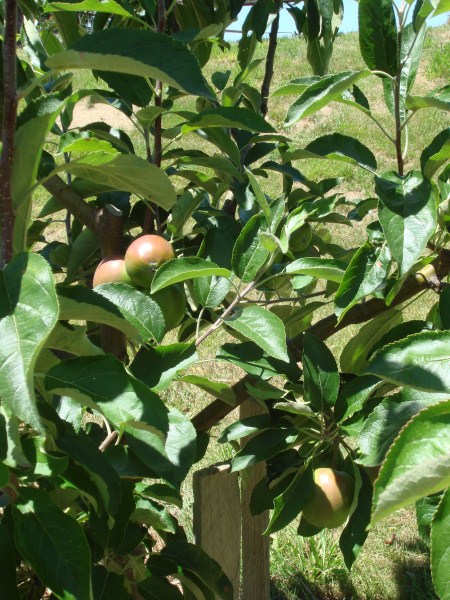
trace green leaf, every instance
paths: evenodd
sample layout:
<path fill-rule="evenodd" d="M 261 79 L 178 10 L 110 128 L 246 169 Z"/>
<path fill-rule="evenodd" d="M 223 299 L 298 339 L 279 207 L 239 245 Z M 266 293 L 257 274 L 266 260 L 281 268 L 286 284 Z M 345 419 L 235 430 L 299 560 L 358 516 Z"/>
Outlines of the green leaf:
<path fill-rule="evenodd" d="M 334 133 L 317 138 L 311 142 L 304 148 L 294 149 L 283 154 L 283 162 L 288 162 L 299 159 L 324 159 L 345 162 L 359 166 L 370 171 L 376 170 L 377 166 L 376 158 L 370 149 L 355 138 L 337 133 Z"/>
<path fill-rule="evenodd" d="M 92 574 L 93 596 L 95 600 L 124 600 L 126 596 L 125 582 L 124 577 L 108 570 L 104 567 L 100 565 L 93 566 Z"/>
<path fill-rule="evenodd" d="M 58 319 L 58 305 L 52 272 L 47 262 L 40 255 L 23 253 L 14 257 L 0 274 L 0 340 L 0 385 L 3 405 L 8 416 L 15 415 L 25 423 L 42 432 L 42 427 L 36 406 L 33 383 L 34 367 L 39 354 Z"/>
<path fill-rule="evenodd" d="M 60 320 L 72 320 L 91 321 L 111 326 L 121 331 L 133 339 L 140 341 L 147 340 L 153 337 L 158 340 L 162 338 L 164 331 L 164 319 L 161 309 L 151 298 L 123 283 L 113 283 L 99 285 L 95 291 L 82 286 L 58 287 L 58 298 L 60 306 Z M 154 331 L 150 331 L 150 326 Z"/>
<path fill-rule="evenodd" d="M 152 281 L 151 292 L 153 294 L 159 290 L 179 282 L 194 278 L 208 276 L 215 276 L 230 277 L 231 274 L 229 270 L 221 267 L 210 261 L 195 257 L 186 257 L 182 258 L 177 258 L 163 263 L 156 272 Z"/>
<path fill-rule="evenodd" d="M 47 61 L 47 66 L 60 70 L 83 69 L 110 71 L 160 80 L 166 84 L 191 94 L 213 99 L 214 95 L 205 80 L 197 62 L 186 46 L 172 37 L 159 33 L 134 29 L 110 28 L 84 36 L 72 45 L 71 49 L 52 56 Z"/>
<path fill-rule="evenodd" d="M 393 76 L 397 74 L 397 29 L 395 15 L 391 0 L 360 0 L 358 12 L 359 30 L 359 42 L 361 54 L 369 69 L 383 71 Z"/>
<path fill-rule="evenodd" d="M 331 352 L 325 344 L 320 339 L 305 331 L 304 337 L 303 350 L 304 388 L 304 397 L 314 410 L 324 412 L 331 406 L 335 405 L 339 390 L 339 375 L 336 362 Z"/>
<path fill-rule="evenodd" d="M 266 230 L 266 221 L 262 214 L 251 217 L 242 230 L 237 240 L 233 249 L 232 262 L 232 267 L 234 272 L 244 283 L 248 283 L 254 280 L 266 263 L 270 254 L 264 246 L 259 235 L 260 232 Z"/>
<path fill-rule="evenodd" d="M 208 378 L 195 375 L 186 375 L 178 378 L 178 381 L 194 385 L 205 391 L 215 397 L 232 406 L 236 406 L 236 397 L 232 388 L 226 384 L 214 381 Z"/>
<path fill-rule="evenodd" d="M 291 483 L 284 492 L 274 499 L 274 509 L 268 526 L 264 534 L 268 535 L 284 528 L 292 521 L 296 518 L 308 501 L 314 489 L 314 485 L 313 472 L 311 466 L 304 469 L 300 469 Z"/>
<path fill-rule="evenodd" d="M 437 217 L 435 197 L 430 182 L 424 178 L 420 172 L 412 171 L 402 178 L 393 172 L 386 173 L 381 177 L 376 177 L 376 193 L 380 199 L 379 218 L 393 257 L 399 266 L 399 274 L 402 278 L 421 256 L 431 235 L 435 231 Z"/>
<path fill-rule="evenodd" d="M 243 309 L 237 308 L 232 316 L 225 317 L 224 321 L 228 326 L 237 331 L 262 348 L 271 357 L 287 362 L 290 360 L 287 352 L 285 328 L 282 320 L 273 313 L 260 306 L 249 306 Z"/>
<path fill-rule="evenodd" d="M 101 413 L 119 429 L 124 423 L 138 421 L 149 425 L 153 429 L 157 429 L 161 437 L 168 430 L 167 410 L 160 398 L 145 385 L 130 375 L 123 364 L 117 359 L 111 355 L 94 357 L 83 357 L 70 359 L 60 363 L 48 371 L 45 379 L 46 389 L 69 396 Z"/>
<path fill-rule="evenodd" d="M 18 119 L 17 128 L 14 140 L 14 151 L 11 182 L 12 192 L 12 199 L 15 216 L 14 228 L 13 247 L 15 254 L 27 248 L 26 240 L 31 212 L 31 204 L 32 196 L 31 191 L 36 179 L 43 148 L 47 135 L 64 105 L 59 97 L 49 95 L 30 102 Z"/>
<path fill-rule="evenodd" d="M 450 486 L 450 438 L 448 434 L 450 426 L 450 400 L 435 405 L 427 407 L 416 415 L 403 429 L 391 447 L 387 455 L 375 484 L 372 517 L 371 525 L 375 524 L 395 511 L 423 497 L 443 490 Z"/>
<path fill-rule="evenodd" d="M 2 583 L 2 588 L 0 593 L 2 600 L 20 600 L 19 592 L 17 587 L 16 574 L 15 551 L 7 529 L 0 523 L 0 579 Z"/>
<path fill-rule="evenodd" d="M 59 600 L 92 600 L 91 575 L 91 561 L 90 550 L 82 528 L 72 517 L 59 510 L 46 493 L 41 490 L 21 487 L 20 497 L 13 510 L 15 529 L 15 544 L 21 555 L 32 567 L 43 584 L 51 589 Z"/>
<path fill-rule="evenodd" d="M 84 0 L 81 2 L 72 3 L 56 2 L 47 4 L 43 8 L 43 13 L 51 13 L 59 11 L 70 12 L 89 11 L 112 14 L 123 16 L 143 22 L 132 14 L 119 4 L 113 0 L 109 0 L 102 2 L 95 0 Z"/>
<path fill-rule="evenodd" d="M 340 357 L 340 366 L 342 372 L 360 374 L 367 364 L 368 355 L 373 347 L 385 334 L 402 321 L 402 311 L 392 309 L 377 316 L 364 325 L 348 342 L 342 351 Z"/>
<path fill-rule="evenodd" d="M 450 127 L 439 133 L 427 147 L 423 151 L 420 159 L 422 171 L 425 177 L 431 179 L 437 171 L 439 171 L 450 159 Z"/>
<path fill-rule="evenodd" d="M 147 200 L 155 203 L 168 211 L 176 201 L 176 193 L 169 178 L 163 170 L 143 159 L 133 154 L 114 153 L 102 151 L 98 151 L 83 155 L 66 163 L 60 165 L 50 172 L 46 179 L 60 172 L 67 172 L 75 176 L 104 186 L 110 190 L 126 191 L 141 196 Z"/>
<path fill-rule="evenodd" d="M 258 181 L 249 168 L 244 168 L 257 202 L 265 217 L 268 225 L 271 225 L 271 213 L 269 205 L 265 195 Z"/>
<path fill-rule="evenodd" d="M 374 410 L 366 421 L 359 438 L 359 443 L 363 456 L 360 462 L 366 466 L 377 466 L 383 462 L 386 453 L 404 425 L 415 415 L 425 407 L 438 402 L 443 399 L 443 395 L 420 392 L 416 390 L 405 389 L 399 393 L 385 398 Z"/>
<path fill-rule="evenodd" d="M 448 600 L 450 597 L 450 580 L 448 575 L 450 571 L 450 489 L 447 489 L 443 496 L 435 513 L 433 518 L 431 532 L 431 570 L 434 586 L 437 593 L 442 600 Z"/>
<path fill-rule="evenodd" d="M 420 109 L 428 108 L 432 108 L 441 110 L 445 112 L 450 112 L 450 100 L 447 93 L 445 96 L 435 95 L 420 96 L 408 95 L 406 99 L 406 108 L 410 110 L 416 111 Z"/>
<path fill-rule="evenodd" d="M 339 99 L 343 92 L 349 88 L 358 81 L 370 75 L 370 70 L 364 70 L 355 72 L 345 72 L 322 77 L 316 82 L 306 88 L 299 98 L 291 105 L 288 111 L 285 124 L 290 126 L 300 119 L 309 116 L 313 114 L 331 102 Z"/>
<path fill-rule="evenodd" d="M 288 83 L 283 85 L 272 92 L 272 97 L 275 97 L 289 95 L 297 95 L 303 93 L 307 87 L 314 83 L 318 82 L 321 78 L 318 76 L 305 76 L 307 77 L 297 78 L 292 80 Z"/>
<path fill-rule="evenodd" d="M 391 261 L 390 251 L 386 245 L 381 248 L 374 248 L 371 243 L 366 242 L 353 256 L 346 270 L 342 281 L 335 295 L 335 312 L 340 322 L 349 309 L 364 297 L 384 288 Z"/>
<path fill-rule="evenodd" d="M 141 348 L 130 366 L 130 370 L 134 376 L 156 391 L 160 391 L 167 388 L 170 383 L 179 375 L 180 371 L 186 369 L 198 360 L 198 356 L 194 344 L 182 343 L 154 347 L 150 346 Z"/>
<path fill-rule="evenodd" d="M 82 355 L 86 356 L 103 354 L 103 350 L 91 342 L 86 333 L 86 326 L 78 325 L 71 325 L 58 322 L 46 342 L 45 346 L 52 349 L 61 350 L 77 356 Z"/>
<path fill-rule="evenodd" d="M 160 477 L 164 479 L 169 485 L 173 486 L 178 490 L 196 459 L 196 430 L 187 416 L 172 408 L 168 414 L 168 428 L 165 441 L 154 428 L 143 428 L 138 424 L 128 423 L 125 427 L 126 438 L 130 447 L 139 459 Z"/>
<path fill-rule="evenodd" d="M 267 429 L 250 439 L 245 445 L 234 457 L 231 462 L 231 469 L 233 472 L 241 470 L 257 463 L 268 459 L 288 449 L 296 440 L 298 436 L 298 431 L 294 428 L 272 428 Z"/>
<path fill-rule="evenodd" d="M 362 484 L 358 494 L 358 502 L 356 508 L 350 517 L 339 539 L 339 544 L 346 565 L 349 571 L 362 548 L 368 534 L 367 528 L 370 522 L 372 494 L 372 486 L 368 477 L 363 471 L 359 471 L 362 479 Z"/>
<path fill-rule="evenodd" d="M 384 383 L 380 378 L 370 375 L 362 375 L 353 379 L 342 388 L 335 406 L 335 417 L 337 421 L 344 421 L 363 408 L 365 403 L 373 392 Z"/>
<path fill-rule="evenodd" d="M 235 422 L 224 429 L 217 439 L 218 443 L 224 443 L 240 439 L 257 432 L 269 426 L 270 424 L 270 416 L 267 414 L 261 414 L 251 417 L 246 418 Z"/>
<path fill-rule="evenodd" d="M 367 366 L 367 372 L 397 384 L 426 391 L 450 393 L 450 331 L 428 331 L 411 335 L 405 339 L 390 344 L 377 351 Z"/>
<path fill-rule="evenodd" d="M 119 476 L 103 453 L 98 449 L 97 445 L 92 442 L 87 435 L 80 431 L 77 435 L 68 433 L 57 439 L 57 446 L 88 474 L 91 481 L 97 488 L 107 512 L 112 515 L 116 513 L 118 508 L 121 492 L 120 480 Z"/>
<path fill-rule="evenodd" d="M 445 287 L 442 291 L 439 297 L 439 313 L 443 329 L 450 329 L 450 287 Z"/>
<path fill-rule="evenodd" d="M 152 340 L 161 341 L 165 332 L 165 327 L 164 320 L 161 309 L 155 301 L 142 292 L 125 283 L 116 282 L 101 284 L 95 288 L 95 292 L 116 306 L 125 319 L 139 331 L 144 341 Z"/>
<path fill-rule="evenodd" d="M 196 114 L 195 116 L 182 126 L 182 133 L 187 133 L 194 130 L 211 128 L 212 127 L 218 127 L 235 128 L 253 132 L 266 133 L 271 133 L 275 131 L 274 129 L 263 117 L 248 109 L 240 107 L 218 107 L 213 109 L 207 110 Z"/>
<path fill-rule="evenodd" d="M 340 260 L 324 258 L 307 257 L 295 260 L 289 263 L 285 269 L 285 273 L 292 275 L 309 275 L 315 278 L 323 279 L 339 283 L 341 282 L 347 266 L 347 264 Z"/>
<path fill-rule="evenodd" d="M 167 559 L 174 564 L 175 569 L 171 572 L 175 577 L 182 573 L 191 573 L 198 577 L 203 584 L 218 596 L 221 600 L 233 600 L 233 587 L 227 576 L 223 572 L 220 566 L 212 559 L 198 546 L 181 540 L 171 542 L 162 550 L 160 554 L 150 554 L 148 561 L 148 566 L 151 572 L 154 562 L 158 565 L 158 559 Z"/>
<path fill-rule="evenodd" d="M 228 343 L 223 345 L 217 352 L 216 359 L 225 360 L 241 368 L 246 372 L 256 376 L 260 379 L 266 380 L 277 375 L 283 375 L 291 382 L 296 383 L 300 380 L 301 371 L 293 357 L 289 354 L 289 361 L 287 362 L 276 359 L 270 356 L 266 356 L 262 348 L 252 342 L 246 342 L 238 344 Z"/>

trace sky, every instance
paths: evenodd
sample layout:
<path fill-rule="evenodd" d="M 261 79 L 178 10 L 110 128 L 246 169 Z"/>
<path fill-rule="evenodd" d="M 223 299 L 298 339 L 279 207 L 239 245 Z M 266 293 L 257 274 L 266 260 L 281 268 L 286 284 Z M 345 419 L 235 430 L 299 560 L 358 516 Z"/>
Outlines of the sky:
<path fill-rule="evenodd" d="M 356 0 L 344 0 L 344 19 L 340 31 L 344 33 L 358 30 L 358 19 L 357 14 L 358 4 Z M 292 18 L 289 14 L 286 9 L 282 9 L 280 19 L 280 28 L 279 26 L 280 35 L 289 35 L 295 32 L 294 22 Z M 249 8 L 245 7 L 240 14 L 238 21 L 232 24 L 229 29 L 240 30 L 248 12 Z M 436 26 L 445 24 L 449 16 L 448 14 L 443 14 L 428 21 L 430 26 Z M 230 41 L 241 38 L 239 34 L 228 33 L 225 38 Z"/>

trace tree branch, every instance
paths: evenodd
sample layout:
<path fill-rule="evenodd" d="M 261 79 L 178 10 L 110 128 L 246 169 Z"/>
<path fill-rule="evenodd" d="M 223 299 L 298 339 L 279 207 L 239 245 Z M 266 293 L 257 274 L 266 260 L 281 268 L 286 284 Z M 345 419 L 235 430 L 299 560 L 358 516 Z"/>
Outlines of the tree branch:
<path fill-rule="evenodd" d="M 268 109 L 268 100 L 270 93 L 270 88 L 272 79 L 274 72 L 274 63 L 277 44 L 277 39 L 279 27 L 280 15 L 280 9 L 283 3 L 277 2 L 277 13 L 275 18 L 272 23 L 269 38 L 268 52 L 266 56 L 265 71 L 264 77 L 261 89 L 261 111 L 264 117 L 267 115 Z"/>
<path fill-rule="evenodd" d="M 14 140 L 17 112 L 16 65 L 16 37 L 17 15 L 17 0 L 5 0 L 4 7 L 5 15 L 3 53 L 3 69 L 4 77 L 3 100 L 2 152 L 0 165 L 1 169 L 0 178 L 0 234 L 1 238 L 0 257 L 0 268 L 4 267 L 10 260 L 12 256 L 14 219 L 12 200 L 12 192 L 11 183 L 13 163 Z"/>
<path fill-rule="evenodd" d="M 411 276 L 404 284 L 391 306 L 387 307 L 383 300 L 374 298 L 364 303 L 359 304 L 350 309 L 338 325 L 336 315 L 330 315 L 310 327 L 307 331 L 324 340 L 352 324 L 359 324 L 364 323 L 395 306 L 399 305 L 426 289 L 429 283 L 423 276 Z M 244 401 L 249 398 L 245 384 L 257 381 L 256 377 L 247 374 L 232 386 L 236 399 L 236 406 L 231 406 L 219 400 L 215 400 L 192 418 L 192 422 L 197 431 L 206 432 L 218 423 Z M 450 273 L 450 252 L 445 250 L 432 262 L 437 278 L 441 280 Z M 303 343 L 303 332 L 291 340 L 292 347 L 294 347 L 296 361 L 301 359 Z"/>
<path fill-rule="evenodd" d="M 96 233 L 96 215 L 98 209 L 90 205 L 77 193 L 58 175 L 54 175 L 42 184 L 48 192 L 67 210 L 84 225 Z"/>

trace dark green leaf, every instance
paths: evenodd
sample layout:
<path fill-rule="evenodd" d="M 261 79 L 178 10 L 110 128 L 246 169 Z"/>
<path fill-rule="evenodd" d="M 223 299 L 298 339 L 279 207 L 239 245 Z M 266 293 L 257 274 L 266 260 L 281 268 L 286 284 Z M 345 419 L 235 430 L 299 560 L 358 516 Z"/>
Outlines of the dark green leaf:
<path fill-rule="evenodd" d="M 339 539 L 339 544 L 346 566 L 350 570 L 362 547 L 367 537 L 368 533 L 367 529 L 370 522 L 371 510 L 371 506 L 373 491 L 372 486 L 368 477 L 362 470 L 360 472 L 362 483 L 358 496 L 358 503 L 356 508 L 345 527 Z"/>
<path fill-rule="evenodd" d="M 77 435 L 67 434 L 58 438 L 57 443 L 58 447 L 62 450 L 76 463 L 87 472 L 91 480 L 96 486 L 103 501 L 106 510 L 113 516 L 117 510 L 121 492 L 119 476 L 113 468 L 107 458 L 89 438 L 80 431 Z"/>
<path fill-rule="evenodd" d="M 238 471 L 262 461 L 266 460 L 279 453 L 289 448 L 296 440 L 298 436 L 297 430 L 293 428 L 281 428 L 277 429 L 268 429 L 250 439 L 246 444 L 234 457 L 231 462 L 232 471 Z"/>
<path fill-rule="evenodd" d="M 431 179 L 435 173 L 441 169 L 450 159 L 450 128 L 447 128 L 439 133 L 427 147 L 423 151 L 420 159 L 422 171 L 425 177 Z"/>
<path fill-rule="evenodd" d="M 45 492 L 35 489 L 21 487 L 20 497 L 14 508 L 15 542 L 20 553 L 26 561 L 30 563 L 40 580 L 61 600 L 92 600 L 91 575 L 91 561 L 90 550 L 82 528 L 73 518 L 58 509 Z"/>
<path fill-rule="evenodd" d="M 106 570 L 102 565 L 95 565 L 92 573 L 93 595 L 93 600 L 128 600 L 129 596 L 125 588 L 125 582 L 124 577 L 116 573 Z"/>
<path fill-rule="evenodd" d="M 185 133 L 199 129 L 206 129 L 212 127 L 216 127 L 237 128 L 253 132 L 270 133 L 275 131 L 273 127 L 260 116 L 254 112 L 245 108 L 237 107 L 220 107 L 208 110 L 199 113 L 182 126 L 182 132 Z"/>
<path fill-rule="evenodd" d="M 450 400 L 428 407 L 417 414 L 403 429 L 388 452 L 375 485 L 372 518 L 371 524 L 375 524 L 395 511 L 423 497 L 443 490 L 450 486 L 450 437 L 448 433 L 450 425 Z"/>
<path fill-rule="evenodd" d="M 129 74 L 161 80 L 165 83 L 188 93 L 209 98 L 214 97 L 201 72 L 198 63 L 185 45 L 166 35 L 145 30 L 111 28 L 93 33 L 82 37 L 68 50 L 52 56 L 46 61 L 49 67 L 63 70 L 78 69 L 92 69 Z"/>
<path fill-rule="evenodd" d="M 179 372 L 187 368 L 198 360 L 198 356 L 194 345 L 185 343 L 153 347 L 150 346 L 141 348 L 130 366 L 130 370 L 134 376 L 142 381 L 151 388 L 157 391 L 165 389 L 174 378 L 178 376 Z"/>
<path fill-rule="evenodd" d="M 7 529 L 0 523 L 0 575 L 1 585 L 0 598 L 3 600 L 20 600 L 19 592 L 19 588 L 17 587 L 16 574 L 15 551 Z"/>
<path fill-rule="evenodd" d="M 434 586 L 436 591 L 441 599 L 444 600 L 450 597 L 450 582 L 448 574 L 450 571 L 450 489 L 447 489 L 443 496 L 435 513 L 433 518 L 431 532 L 431 569 Z"/>
<path fill-rule="evenodd" d="M 322 340 L 307 332 L 304 334 L 303 353 L 304 385 L 304 396 L 306 401 L 310 403 L 311 407 L 317 411 L 324 412 L 331 406 L 335 404 L 339 390 L 339 375 L 336 362 L 331 352 Z"/>
<path fill-rule="evenodd" d="M 217 563 L 212 559 L 198 546 L 182 541 L 174 541 L 167 545 L 161 552 L 160 557 L 172 560 L 175 565 L 179 565 L 180 571 L 172 572 L 176 577 L 178 573 L 188 572 L 195 574 L 200 580 L 205 585 L 223 600 L 233 600 L 233 588 L 231 583 Z M 156 555 L 150 555 L 148 563 L 150 570 L 152 569 L 152 561 Z"/>
<path fill-rule="evenodd" d="M 392 5 L 391 0 L 360 0 L 358 12 L 359 30 L 359 38 L 360 50 L 363 58 L 368 67 L 372 70 L 376 70 L 383 71 L 393 76 L 397 74 L 397 30 L 394 10 Z"/>
<path fill-rule="evenodd" d="M 217 440 L 220 443 L 224 443 L 240 439 L 265 428 L 270 425 L 270 418 L 268 414 L 263 414 L 239 420 L 225 428 L 219 436 Z"/>
<path fill-rule="evenodd" d="M 362 409 L 365 403 L 373 392 L 384 383 L 380 378 L 370 375 L 362 375 L 353 379 L 343 387 L 340 393 L 335 406 L 335 418 L 339 421 L 343 421 Z"/>
<path fill-rule="evenodd" d="M 283 155 L 283 161 L 290 161 L 300 159 L 323 159 L 346 162 L 351 164 L 360 166 L 373 172 L 377 167 L 377 162 L 375 157 L 371 150 L 357 139 L 344 135 L 338 133 L 334 133 L 317 138 L 303 149 L 293 149 Z"/>
<path fill-rule="evenodd" d="M 252 342 L 245 342 L 240 344 L 227 343 L 220 348 L 216 356 L 218 359 L 225 360 L 238 366 L 246 372 L 256 376 L 261 379 L 265 380 L 277 375 L 285 375 L 290 382 L 297 383 L 301 375 L 301 371 L 291 355 L 288 362 L 282 361 L 275 359 L 270 356 L 266 356 L 262 348 Z"/>
<path fill-rule="evenodd" d="M 304 470 L 300 469 L 292 482 L 285 491 L 274 499 L 274 509 L 268 527 L 264 533 L 267 534 L 276 532 L 288 525 L 292 520 L 296 518 L 308 501 L 314 489 L 314 483 L 312 467 L 308 467 Z"/>
<path fill-rule="evenodd" d="M 178 378 L 178 381 L 194 385 L 226 403 L 232 406 L 236 406 L 236 397 L 232 388 L 224 383 L 213 381 L 209 378 L 203 377 L 196 375 L 186 375 Z"/>
<path fill-rule="evenodd" d="M 52 272 L 47 262 L 37 254 L 27 254 L 23 253 L 14 257 L 0 274 L 0 337 L 2 341 L 0 345 L 0 387 L 2 391 L 2 402 L 6 411 L 9 416 L 15 415 L 23 421 L 38 430 L 42 430 L 36 406 L 33 385 L 34 367 L 39 354 L 58 319 L 58 306 Z"/>

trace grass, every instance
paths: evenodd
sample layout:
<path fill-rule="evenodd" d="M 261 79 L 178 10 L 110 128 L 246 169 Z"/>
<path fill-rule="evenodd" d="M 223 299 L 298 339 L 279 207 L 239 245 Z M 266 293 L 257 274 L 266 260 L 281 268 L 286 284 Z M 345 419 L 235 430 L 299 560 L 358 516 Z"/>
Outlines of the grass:
<path fill-rule="evenodd" d="M 428 550 L 417 536 L 414 511 L 412 507 L 400 511 L 373 529 L 350 574 L 345 568 L 338 546 L 336 531 L 326 531 L 313 539 L 298 538 L 293 525 L 271 537 L 272 598 L 278 600 L 313 599 L 422 600 L 434 598 L 430 576 Z M 376 156 L 380 171 L 396 169 L 394 148 L 375 124 L 360 113 L 336 103 L 287 129 L 284 124 L 287 108 L 294 98 L 270 98 L 270 122 L 302 147 L 315 138 L 335 131 L 352 136 L 367 144 Z M 309 178 L 315 180 L 338 176 L 345 177 L 338 190 L 352 199 L 373 196 L 373 176 L 366 171 L 343 164 L 324 161 L 300 161 L 297 166 Z M 424 59 L 418 73 L 415 93 L 423 93 L 444 84 L 450 62 L 448 28 L 431 30 L 424 51 Z M 304 43 L 296 38 L 283 38 L 279 42 L 272 90 L 288 80 L 310 74 Z M 418 168 L 421 151 L 449 121 L 437 110 L 423 110 L 411 121 L 409 149 L 406 168 Z M 212 373 L 215 380 L 232 383 L 242 375 L 238 368 L 210 359 L 227 336 L 222 331 L 199 348 L 200 360 L 193 371 L 206 376 Z M 209 396 L 188 384 L 176 383 L 163 393 L 166 400 L 190 416 L 211 402 Z M 330 68 L 331 72 L 360 69 L 364 66 L 359 54 L 357 34 L 338 36 Z M 361 82 L 361 88 L 367 96 L 374 113 L 382 125 L 392 131 L 392 119 L 381 101 L 381 82 L 372 78 Z M 237 73 L 236 46 L 232 45 L 230 54 L 215 51 L 206 71 L 207 79 L 215 72 L 232 70 L 231 78 Z M 333 238 L 346 247 L 354 246 L 365 238 L 367 219 L 353 228 L 343 227 L 333 228 Z M 212 439 L 207 458 L 199 463 L 196 468 L 231 458 L 231 448 L 215 443 L 220 427 L 211 431 Z M 183 488 L 184 508 L 180 516 L 181 523 L 192 535 L 192 491 L 189 477 Z M 408 308 L 407 318 L 424 318 L 436 299 L 431 292 Z M 359 328 L 350 327 L 329 340 L 329 346 L 337 355 Z M 264 191 L 271 196 L 279 195 L 280 179 L 272 176 L 264 185 Z M 139 153 L 144 154 L 143 142 L 138 133 L 129 129 L 129 123 L 120 121 L 120 125 L 127 129 Z M 180 142 L 185 147 L 206 148 L 199 136 L 192 134 Z M 93 84 L 90 76 L 82 72 L 75 75 L 74 87 L 79 89 Z M 264 68 L 262 64 L 247 78 L 250 85 L 259 86 Z M 45 191 L 36 196 L 35 211 L 39 210 L 46 198 Z M 56 225 L 48 238 L 61 236 L 61 225 Z M 173 125 L 177 118 L 170 114 L 164 121 L 164 127 Z M 257 57 L 265 57 L 265 47 L 257 49 Z M 232 414 L 225 421 L 225 425 L 238 417 Z M 186 108 L 191 107 L 191 100 L 186 100 Z M 116 125 L 117 121 L 112 117 L 110 123 Z"/>

